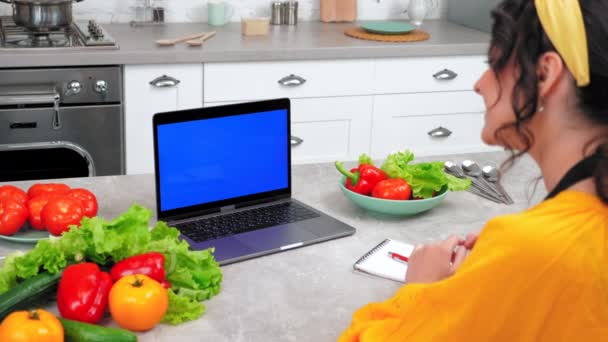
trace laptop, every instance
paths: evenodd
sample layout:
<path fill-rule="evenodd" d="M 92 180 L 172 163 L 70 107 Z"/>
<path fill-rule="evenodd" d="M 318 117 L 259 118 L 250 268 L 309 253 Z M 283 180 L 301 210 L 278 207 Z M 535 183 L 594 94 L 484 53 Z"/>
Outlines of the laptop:
<path fill-rule="evenodd" d="M 222 265 L 354 234 L 356 229 L 292 198 L 290 127 L 290 99 L 271 100 L 154 114 L 153 118 L 157 217 L 180 230 L 180 236 L 196 250 L 215 248 L 214 257 Z"/>

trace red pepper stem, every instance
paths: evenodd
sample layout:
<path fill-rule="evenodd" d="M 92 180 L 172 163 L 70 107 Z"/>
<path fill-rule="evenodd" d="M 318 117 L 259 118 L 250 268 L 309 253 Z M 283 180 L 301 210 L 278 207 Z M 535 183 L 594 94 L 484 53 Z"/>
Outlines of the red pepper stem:
<path fill-rule="evenodd" d="M 336 168 L 341 174 L 350 179 L 353 186 L 357 184 L 358 183 L 360 178 L 360 174 L 358 173 L 353 173 L 347 170 L 341 162 L 337 161 L 335 163 Z"/>

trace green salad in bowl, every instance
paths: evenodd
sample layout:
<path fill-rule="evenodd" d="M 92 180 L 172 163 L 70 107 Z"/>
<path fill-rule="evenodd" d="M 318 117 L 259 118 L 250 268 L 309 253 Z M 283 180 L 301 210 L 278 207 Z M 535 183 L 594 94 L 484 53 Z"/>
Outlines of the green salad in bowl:
<path fill-rule="evenodd" d="M 444 172 L 444 163 L 440 161 L 414 163 L 414 154 L 408 150 L 390 154 L 380 168 L 376 167 L 370 157 L 364 154 L 359 159 L 359 166 L 350 170 L 345 169 L 341 162 L 336 162 L 336 167 L 341 174 L 340 187 L 345 196 L 355 204 L 370 211 L 393 215 L 412 215 L 432 209 L 441 203 L 446 196 L 448 191 L 460 191 L 468 189 L 471 184 L 470 179 L 460 179 Z"/>

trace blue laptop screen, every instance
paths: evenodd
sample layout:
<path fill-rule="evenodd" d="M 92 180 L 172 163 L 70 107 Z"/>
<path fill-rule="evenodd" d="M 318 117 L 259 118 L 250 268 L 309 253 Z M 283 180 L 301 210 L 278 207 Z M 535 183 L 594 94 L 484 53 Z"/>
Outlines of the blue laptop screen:
<path fill-rule="evenodd" d="M 162 211 L 176 209 L 287 188 L 289 168 L 288 153 L 289 144 L 288 131 L 288 116 L 287 109 L 208 119 L 157 125 L 157 136 L 160 207 Z"/>

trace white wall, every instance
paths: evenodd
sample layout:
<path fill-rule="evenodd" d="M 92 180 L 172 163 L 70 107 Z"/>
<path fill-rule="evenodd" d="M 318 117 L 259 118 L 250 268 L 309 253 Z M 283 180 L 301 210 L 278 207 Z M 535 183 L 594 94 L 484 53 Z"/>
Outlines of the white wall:
<path fill-rule="evenodd" d="M 134 14 L 132 8 L 135 4 L 135 0 L 85 0 L 73 5 L 75 20 L 82 20 L 95 19 L 101 22 L 127 22 L 133 18 Z M 407 6 L 409 0 L 358 0 L 359 20 L 396 19 L 406 19 L 407 15 L 402 13 Z M 163 0 L 166 11 L 166 22 L 206 22 L 206 6 L 207 0 Z M 236 8 L 231 21 L 240 21 L 241 17 L 260 16 L 269 16 L 271 0 L 226 0 Z M 319 20 L 319 0 L 299 0 L 299 19 L 303 21 Z M 447 12 L 447 0 L 428 0 L 436 3 L 437 7 L 429 14 L 428 18 L 435 18 L 444 17 Z M 7 15 L 12 12 L 9 4 L 0 3 L 0 15 Z"/>

